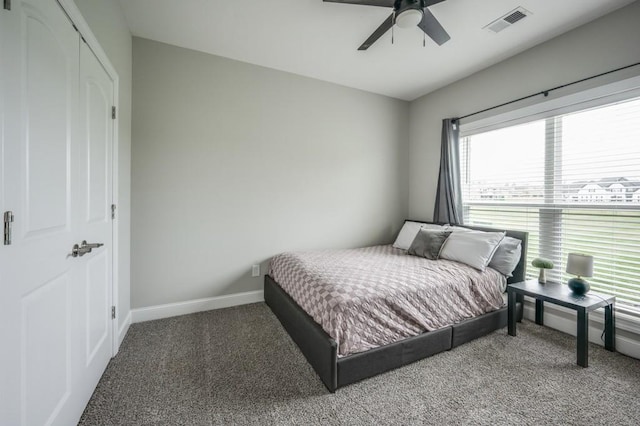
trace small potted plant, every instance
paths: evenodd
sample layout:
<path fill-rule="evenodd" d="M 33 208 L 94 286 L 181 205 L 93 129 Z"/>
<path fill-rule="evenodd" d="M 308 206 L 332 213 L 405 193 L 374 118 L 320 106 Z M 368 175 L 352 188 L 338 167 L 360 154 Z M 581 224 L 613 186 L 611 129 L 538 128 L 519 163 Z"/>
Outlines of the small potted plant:
<path fill-rule="evenodd" d="M 538 282 L 542 284 L 546 284 L 546 272 L 545 274 L 546 269 L 553 269 L 554 265 L 552 261 L 548 259 L 542 258 L 535 258 L 532 262 L 532 266 L 540 269 L 539 273 Z"/>

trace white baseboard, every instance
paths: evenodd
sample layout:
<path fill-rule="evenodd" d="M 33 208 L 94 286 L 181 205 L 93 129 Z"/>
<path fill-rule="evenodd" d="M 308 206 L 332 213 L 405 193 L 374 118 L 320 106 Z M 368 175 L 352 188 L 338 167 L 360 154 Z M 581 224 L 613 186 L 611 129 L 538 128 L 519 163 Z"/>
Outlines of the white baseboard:
<path fill-rule="evenodd" d="M 575 336 L 577 332 L 576 315 L 575 311 L 555 306 L 545 302 L 544 311 L 544 326 L 558 330 L 571 335 Z M 636 338 L 632 338 L 629 332 L 627 337 L 622 335 L 616 327 L 616 336 L 615 341 L 616 351 L 625 355 L 635 358 L 640 359 L 640 335 L 635 335 Z M 601 315 L 592 315 L 589 319 L 589 341 L 598 345 L 604 346 L 601 336 L 603 329 L 603 324 L 601 319 Z M 524 310 L 524 317 L 529 320 L 535 321 L 535 308 L 533 302 L 526 300 Z"/>
<path fill-rule="evenodd" d="M 127 333 L 132 322 L 132 315 L 131 311 L 129 311 L 123 323 L 119 329 L 118 332 L 118 342 L 116 352 L 118 351 Z"/>
<path fill-rule="evenodd" d="M 131 311 L 132 319 L 132 323 L 136 323 L 189 314 L 199 312 L 236 306 L 264 301 L 264 294 L 263 290 L 253 291 L 221 296 L 160 305 L 134 309 Z"/>

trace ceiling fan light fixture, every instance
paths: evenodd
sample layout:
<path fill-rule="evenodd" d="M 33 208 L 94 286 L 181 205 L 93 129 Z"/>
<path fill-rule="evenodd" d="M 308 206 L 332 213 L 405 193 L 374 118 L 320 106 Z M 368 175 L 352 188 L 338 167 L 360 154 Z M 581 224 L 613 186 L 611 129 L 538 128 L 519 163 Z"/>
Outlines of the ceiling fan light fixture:
<path fill-rule="evenodd" d="M 403 11 L 396 16 L 395 21 L 398 27 L 403 28 L 411 28 L 417 26 L 421 21 L 423 17 L 423 11 L 420 9 L 415 9 L 411 8 Z"/>

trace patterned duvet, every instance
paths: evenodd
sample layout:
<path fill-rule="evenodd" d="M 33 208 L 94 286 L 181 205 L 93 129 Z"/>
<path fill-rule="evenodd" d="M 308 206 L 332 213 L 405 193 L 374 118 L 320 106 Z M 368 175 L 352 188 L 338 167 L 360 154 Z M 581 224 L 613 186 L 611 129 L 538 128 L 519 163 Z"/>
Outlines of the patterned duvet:
<path fill-rule="evenodd" d="M 275 256 L 270 263 L 270 276 L 338 343 L 338 356 L 345 356 L 394 342 L 429 331 L 437 329 L 501 308 L 503 304 L 502 294 L 506 285 L 506 277 L 489 267 L 484 273 L 460 263 L 441 259 L 436 261 L 406 254 L 405 250 L 395 249 L 390 244 L 357 249 L 286 253 Z"/>

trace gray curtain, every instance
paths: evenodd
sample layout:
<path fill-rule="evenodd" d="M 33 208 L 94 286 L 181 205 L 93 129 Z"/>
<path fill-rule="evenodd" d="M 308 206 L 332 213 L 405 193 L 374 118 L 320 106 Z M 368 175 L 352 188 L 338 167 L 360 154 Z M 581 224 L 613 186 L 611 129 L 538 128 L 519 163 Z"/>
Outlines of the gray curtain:
<path fill-rule="evenodd" d="M 460 172 L 459 137 L 459 125 L 455 119 L 444 119 L 442 127 L 441 154 L 438 184 L 433 217 L 433 221 L 438 223 L 463 224 Z"/>

